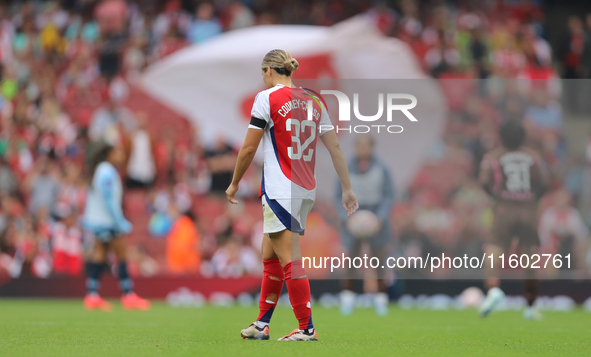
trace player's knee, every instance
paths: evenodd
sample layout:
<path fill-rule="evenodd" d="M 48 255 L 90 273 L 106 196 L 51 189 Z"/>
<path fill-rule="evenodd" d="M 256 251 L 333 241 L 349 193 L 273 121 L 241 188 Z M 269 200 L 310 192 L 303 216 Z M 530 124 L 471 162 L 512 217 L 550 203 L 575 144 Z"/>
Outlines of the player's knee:
<path fill-rule="evenodd" d="M 278 296 L 276 294 L 272 293 L 265 297 L 265 300 L 268 302 L 273 302 L 273 303 L 277 302 L 278 298 Z"/>

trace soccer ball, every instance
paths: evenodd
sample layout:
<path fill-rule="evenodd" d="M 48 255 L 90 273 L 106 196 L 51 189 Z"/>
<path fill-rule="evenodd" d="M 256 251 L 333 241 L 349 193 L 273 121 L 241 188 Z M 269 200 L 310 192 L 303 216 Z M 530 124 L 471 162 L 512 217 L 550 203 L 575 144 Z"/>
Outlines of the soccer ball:
<path fill-rule="evenodd" d="M 375 235 L 379 231 L 380 227 L 380 222 L 377 216 L 372 212 L 368 210 L 360 210 L 350 216 L 346 224 L 348 231 L 357 239 L 362 239 L 360 240 L 368 239 Z"/>
<path fill-rule="evenodd" d="M 474 308 L 478 307 L 485 298 L 484 294 L 480 288 L 474 287 L 469 287 L 464 290 L 461 294 L 459 299 L 461 306 L 467 308 Z"/>

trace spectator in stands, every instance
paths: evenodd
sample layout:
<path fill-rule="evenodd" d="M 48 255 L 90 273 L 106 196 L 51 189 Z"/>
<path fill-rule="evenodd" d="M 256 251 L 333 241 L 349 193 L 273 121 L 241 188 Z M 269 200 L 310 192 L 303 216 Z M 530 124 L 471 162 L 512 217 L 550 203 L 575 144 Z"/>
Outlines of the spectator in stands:
<path fill-rule="evenodd" d="M 155 143 L 147 129 L 147 113 L 141 112 L 136 115 L 137 126 L 130 135 L 128 148 L 129 156 L 127 166 L 127 176 L 126 185 L 130 188 L 149 188 L 154 184 L 156 175 L 155 148 Z"/>
<path fill-rule="evenodd" d="M 144 277 L 149 277 L 157 275 L 160 271 L 160 267 L 157 261 L 148 254 L 145 249 L 142 245 L 131 245 L 128 250 L 128 260 L 130 275 L 133 277 L 141 276 Z"/>
<path fill-rule="evenodd" d="M 228 30 L 234 30 L 252 26 L 255 24 L 255 16 L 252 10 L 247 6 L 243 3 L 239 1 L 233 1 L 228 7 L 227 11 L 227 15 L 229 19 L 227 27 Z"/>
<path fill-rule="evenodd" d="M 211 260 L 211 266 L 216 276 L 224 278 L 237 278 L 247 276 L 257 276 L 261 274 L 262 270 L 260 259 L 256 251 L 249 245 L 243 243 L 241 239 L 234 235 L 230 235 L 227 239 L 217 250 L 214 254 Z"/>
<path fill-rule="evenodd" d="M 160 43 L 154 50 L 154 60 L 162 58 L 167 56 L 185 47 L 189 44 L 182 35 L 176 28 L 171 28 L 164 38 L 160 42 Z"/>
<path fill-rule="evenodd" d="M 123 63 L 123 68 L 126 74 L 127 79 L 131 82 L 137 80 L 148 61 L 145 54 L 147 42 L 144 36 L 137 35 L 130 40 L 130 44 L 124 52 L 122 61 Z M 163 57 L 162 55 L 157 58 Z"/>
<path fill-rule="evenodd" d="M 11 224 L 12 216 L 12 202 L 13 198 L 8 195 L 0 194 L 0 253 L 12 253 L 13 246 L 8 236 L 9 228 Z"/>
<path fill-rule="evenodd" d="M 5 157 L 2 155 L 0 155 L 0 194 L 4 194 L 13 195 L 18 192 L 18 183 L 14 174 L 14 173 L 6 161 Z"/>
<path fill-rule="evenodd" d="M 123 140 L 123 134 L 132 130 L 136 124 L 133 112 L 122 104 L 125 97 L 124 93 L 111 86 L 106 94 L 106 98 L 105 105 L 99 108 L 93 113 L 89 129 L 89 136 L 91 140 L 95 142 L 102 141 L 110 144 L 121 143 Z"/>
<path fill-rule="evenodd" d="M 425 55 L 425 62 L 432 76 L 436 78 L 440 77 L 444 73 L 454 71 L 460 63 L 460 53 L 457 49 L 452 39 L 448 36 L 442 36 L 431 49 L 429 49 Z"/>
<path fill-rule="evenodd" d="M 55 164 L 48 157 L 42 157 L 27 179 L 26 187 L 30 190 L 30 194 L 29 209 L 32 214 L 36 214 L 39 209 L 44 208 L 49 209 L 51 213 L 54 211 L 59 188 L 59 187 Z"/>
<path fill-rule="evenodd" d="M 101 74 L 106 78 L 108 82 L 118 74 L 121 68 L 120 57 L 124 48 L 126 39 L 125 36 L 125 27 L 127 20 L 128 11 L 126 2 L 122 0 L 104 0 L 96 7 L 96 16 L 101 35 L 98 42 L 97 47 L 99 54 L 99 66 Z"/>
<path fill-rule="evenodd" d="M 82 230 L 76 224 L 77 216 L 76 211 L 64 209 L 58 220 L 53 226 L 51 234 L 51 241 L 53 260 L 53 271 L 58 274 L 74 276 L 78 276 L 82 273 L 83 261 L 82 236 Z"/>
<path fill-rule="evenodd" d="M 526 54 L 530 53 L 534 55 L 537 62 L 541 66 L 545 67 L 551 65 L 552 59 L 552 49 L 549 43 L 545 39 L 541 37 L 539 33 L 539 29 L 533 25 L 525 25 L 523 28 L 523 49 Z"/>
<path fill-rule="evenodd" d="M 562 128 L 563 122 L 562 110 L 559 103 L 550 99 L 547 92 L 543 88 L 535 91 L 531 105 L 527 109 L 525 115 L 527 120 L 537 127 L 542 129 L 546 129 L 558 131 Z"/>
<path fill-rule="evenodd" d="M 471 29 L 470 42 L 468 46 L 471 61 L 474 71 L 478 78 L 487 78 L 489 70 L 488 55 L 488 49 L 485 38 L 485 34 L 484 30 L 479 27 L 475 27 Z"/>
<path fill-rule="evenodd" d="M 335 193 L 336 205 L 341 221 L 341 239 L 348 255 L 352 260 L 356 257 L 361 257 L 364 246 L 368 245 L 371 257 L 377 257 L 382 262 L 385 258 L 387 246 L 392 241 L 389 219 L 390 212 L 394 201 L 394 184 L 390 174 L 390 169 L 378 158 L 375 150 L 374 139 L 367 135 L 357 137 L 355 144 L 355 154 L 348 164 L 353 190 L 359 198 L 359 210 L 367 210 L 373 213 L 379 221 L 379 229 L 373 236 L 366 240 L 359 239 L 350 232 L 345 224 L 348 216 L 341 202 L 343 193 L 340 183 L 336 185 L 337 189 Z M 346 316 L 353 312 L 355 300 L 355 294 L 353 290 L 353 279 L 357 278 L 353 269 L 346 269 L 346 278 L 343 282 L 341 296 L 341 312 Z M 377 291 L 372 290 L 375 310 L 378 315 L 385 315 L 388 311 L 388 299 L 386 293 L 386 283 L 383 276 L 384 270 L 376 269 L 378 284 Z M 366 279 L 364 286 L 368 284 Z"/>
<path fill-rule="evenodd" d="M 196 18 L 192 23 L 189 29 L 188 36 L 189 41 L 195 44 L 200 44 L 216 36 L 223 31 L 220 22 L 214 15 L 215 9 L 211 3 L 207 2 L 203 2 L 198 5 L 196 13 Z"/>
<path fill-rule="evenodd" d="M 578 16 L 571 16 L 568 20 L 568 31 L 562 43 L 564 45 L 560 50 L 560 60 L 562 61 L 564 68 L 563 78 L 573 79 L 574 78 L 581 78 L 582 74 L 581 61 L 586 42 L 586 35 L 583 22 Z"/>
<path fill-rule="evenodd" d="M 56 204 L 55 211 L 58 216 L 65 217 L 67 212 L 73 211 L 76 212 L 82 212 L 85 204 L 86 196 L 86 188 L 82 178 L 82 172 L 79 166 L 73 162 L 65 162 L 63 168 L 59 188 L 56 200 Z"/>
<path fill-rule="evenodd" d="M 586 34 L 584 27 L 583 22 L 579 16 L 571 16 L 568 20 L 568 28 L 567 33 L 561 41 L 561 46 L 558 50 L 558 58 L 562 63 L 563 72 L 562 77 L 566 79 L 576 79 L 583 78 L 585 74 L 585 70 L 583 62 L 583 57 L 587 41 Z M 580 93 L 580 88 L 578 88 L 578 82 L 574 81 L 567 81 L 565 89 L 567 108 L 576 112 L 580 112 L 584 104 L 588 98 Z"/>
<path fill-rule="evenodd" d="M 588 13 L 585 19 L 585 35 L 586 41 L 584 49 L 582 56 L 582 64 L 584 73 L 583 74 L 585 78 L 591 78 L 591 13 Z"/>
<path fill-rule="evenodd" d="M 509 31 L 500 36 L 499 37 L 499 47 L 493 50 L 491 56 L 493 65 L 497 74 L 498 72 L 502 78 L 512 78 L 523 69 L 526 63 L 525 56 L 518 46 L 517 39 Z"/>
<path fill-rule="evenodd" d="M 552 195 L 552 205 L 543 212 L 539 222 L 539 235 L 543 252 L 549 254 L 560 254 L 564 256 L 571 254 L 575 267 L 583 267 L 585 261 L 587 249 L 589 245 L 589 230 L 585 224 L 578 210 L 571 206 L 571 195 L 564 189 L 560 189 Z"/>
<path fill-rule="evenodd" d="M 124 31 L 128 15 L 128 8 L 126 2 L 123 0 L 102 0 L 97 6 L 95 10 L 95 16 L 102 35 L 113 33 L 121 33 Z"/>
<path fill-rule="evenodd" d="M 201 236 L 196 226 L 195 218 L 189 210 L 177 216 L 178 216 L 173 224 L 171 229 L 166 238 L 166 258 L 168 270 L 174 274 L 195 274 L 199 272 L 201 261 Z"/>
<path fill-rule="evenodd" d="M 222 195 L 232 180 L 232 177 L 237 155 L 233 149 L 226 141 L 224 137 L 218 137 L 213 147 L 205 152 L 205 155 L 207 162 L 208 169 L 211 174 L 211 179 L 210 192 Z"/>
<path fill-rule="evenodd" d="M 157 15 L 154 21 L 152 28 L 153 36 L 156 43 L 160 42 L 170 31 L 175 31 L 183 35 L 187 34 L 188 29 L 191 24 L 191 16 L 181 8 L 181 1 L 177 0 L 168 0 L 164 7 L 164 11 Z"/>

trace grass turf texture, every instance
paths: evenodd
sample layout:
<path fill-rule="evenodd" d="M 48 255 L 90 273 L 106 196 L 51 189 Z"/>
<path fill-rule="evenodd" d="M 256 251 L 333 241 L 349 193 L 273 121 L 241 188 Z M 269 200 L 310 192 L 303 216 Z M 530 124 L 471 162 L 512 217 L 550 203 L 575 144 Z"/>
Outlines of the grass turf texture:
<path fill-rule="evenodd" d="M 279 342 L 274 340 L 296 328 L 297 324 L 290 308 L 277 308 L 271 324 L 271 341 L 255 341 L 243 340 L 238 333 L 256 318 L 257 308 L 223 308 L 219 307 L 191 308 L 172 308 L 157 302 L 149 312 L 123 311 L 117 301 L 114 312 L 84 311 L 81 301 L 67 300 L 0 300 L 0 356 L 225 356 L 359 356 L 408 355 L 431 356 L 505 356 L 520 355 L 589 356 L 591 352 L 591 315 L 580 310 L 570 313 L 546 313 L 543 321 L 523 321 L 520 312 L 497 312 L 482 321 L 473 310 L 457 311 L 436 311 L 391 309 L 389 317 L 379 318 L 369 309 L 357 310 L 351 317 L 341 317 L 337 309 L 314 308 L 313 315 L 320 342 Z"/>

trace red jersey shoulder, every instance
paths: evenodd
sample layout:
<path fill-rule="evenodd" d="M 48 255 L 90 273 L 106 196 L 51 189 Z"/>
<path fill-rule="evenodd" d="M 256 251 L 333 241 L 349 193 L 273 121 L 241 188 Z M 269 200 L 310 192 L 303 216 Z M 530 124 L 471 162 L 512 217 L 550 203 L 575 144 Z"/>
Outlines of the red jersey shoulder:
<path fill-rule="evenodd" d="M 271 113 L 271 118 L 275 122 L 289 118 L 296 118 L 302 120 L 306 119 L 306 104 L 311 98 L 314 108 L 314 116 L 317 120 L 323 109 L 322 106 L 316 96 L 311 95 L 307 90 L 300 88 L 281 87 L 283 88 L 271 92 L 269 96 L 269 102 Z"/>
<path fill-rule="evenodd" d="M 269 102 L 271 110 L 271 113 L 287 114 L 286 108 L 287 110 L 286 104 L 291 101 L 292 97 L 292 92 L 290 88 L 284 87 L 274 91 L 269 94 Z"/>
<path fill-rule="evenodd" d="M 327 108 L 327 105 L 323 97 L 317 92 L 311 89 L 307 88 L 302 88 L 306 91 L 311 95 L 312 95 L 317 98 L 321 101 L 324 108 Z"/>

